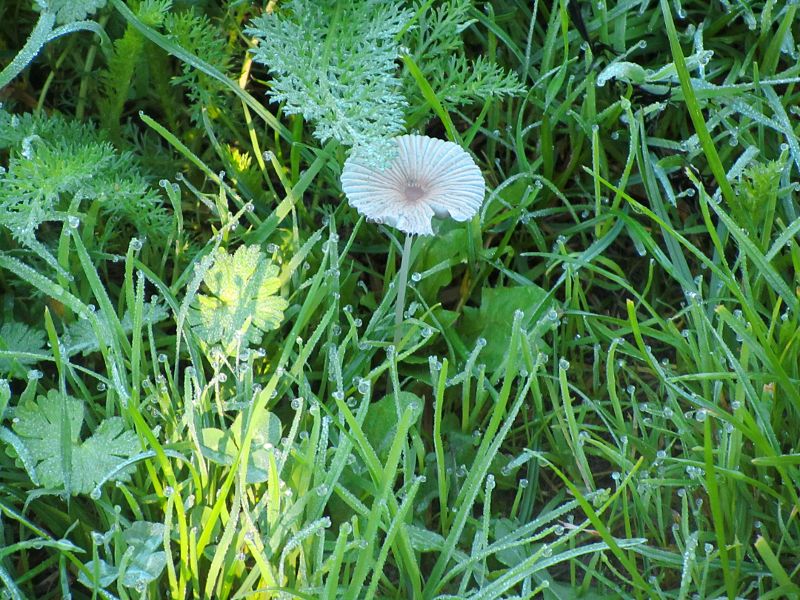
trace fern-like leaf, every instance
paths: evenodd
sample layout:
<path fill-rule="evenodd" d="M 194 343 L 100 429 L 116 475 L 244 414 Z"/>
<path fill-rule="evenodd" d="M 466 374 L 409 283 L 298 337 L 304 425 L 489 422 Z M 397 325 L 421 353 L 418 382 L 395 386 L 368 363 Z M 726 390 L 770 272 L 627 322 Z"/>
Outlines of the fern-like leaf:
<path fill-rule="evenodd" d="M 45 9 L 55 13 L 57 23 L 62 24 L 83 20 L 92 15 L 99 9 L 106 5 L 107 0 L 37 0 L 37 3 Z"/>
<path fill-rule="evenodd" d="M 158 193 L 149 185 L 131 153 L 118 153 L 92 125 L 70 121 L 58 116 L 13 115 L 0 109 L 0 149 L 10 149 L 6 171 L 0 173 L 0 228 L 5 228 L 18 243 L 32 251 L 58 271 L 62 271 L 49 246 L 54 242 L 40 226 L 47 222 L 65 222 L 68 212 L 81 209 L 83 204 L 95 201 L 104 218 L 95 223 L 94 239 L 96 248 L 125 251 L 128 237 L 123 230 L 149 237 L 157 243 L 168 238 L 172 222 Z"/>
<path fill-rule="evenodd" d="M 231 49 L 224 39 L 225 34 L 206 17 L 191 10 L 168 13 L 164 24 L 171 37 L 183 48 L 198 56 L 224 74 L 229 71 L 231 60 Z M 207 110 L 210 116 L 215 119 L 224 108 L 228 95 L 224 93 L 219 83 L 186 63 L 182 63 L 182 75 L 173 78 L 171 84 L 183 86 L 190 101 L 192 121 L 201 122 L 202 110 Z"/>
<path fill-rule="evenodd" d="M 334 139 L 347 146 L 353 146 L 367 160 L 383 163 L 394 153 L 391 137 L 403 132 L 405 100 L 397 73 L 398 43 L 394 40 L 412 15 L 398 3 L 373 0 L 291 0 L 281 5 L 280 14 L 267 14 L 255 19 L 247 33 L 258 38 L 260 43 L 254 52 L 255 60 L 266 65 L 272 74 L 269 94 L 274 101 L 283 103 L 286 114 L 300 114 L 315 125 L 315 136 L 322 142 Z"/>
<path fill-rule="evenodd" d="M 472 3 L 468 0 L 445 0 L 426 10 L 421 14 L 419 26 L 409 31 L 406 36 L 411 55 L 443 104 L 451 109 L 489 98 L 499 98 L 521 95 L 525 89 L 514 72 L 504 70 L 501 66 L 481 56 L 474 60 L 466 58 L 462 33 L 475 22 L 470 13 Z M 405 82 L 412 105 L 420 105 L 425 101 L 417 89 L 412 74 L 405 72 Z M 416 2 L 417 11 L 422 10 L 422 2 Z"/>

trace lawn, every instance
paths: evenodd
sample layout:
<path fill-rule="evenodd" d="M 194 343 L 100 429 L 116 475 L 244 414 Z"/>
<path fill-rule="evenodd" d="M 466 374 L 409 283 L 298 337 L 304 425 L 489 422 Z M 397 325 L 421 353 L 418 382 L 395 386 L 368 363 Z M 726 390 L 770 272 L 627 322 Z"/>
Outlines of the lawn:
<path fill-rule="evenodd" d="M 800 32 L 799 4 L 776 0 L 491 0 L 269 0 L 5 0 L 0 12 L 0 598 L 407 599 L 800 598 Z"/>

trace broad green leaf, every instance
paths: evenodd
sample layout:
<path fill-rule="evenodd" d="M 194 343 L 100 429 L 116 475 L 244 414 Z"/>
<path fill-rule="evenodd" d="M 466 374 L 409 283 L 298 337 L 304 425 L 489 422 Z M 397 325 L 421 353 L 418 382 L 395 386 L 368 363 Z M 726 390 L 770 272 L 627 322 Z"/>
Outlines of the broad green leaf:
<path fill-rule="evenodd" d="M 501 563 L 509 567 L 513 567 L 522 563 L 530 553 L 530 547 L 518 545 L 514 545 L 510 547 L 500 549 L 495 556 Z M 509 535 L 521 527 L 520 523 L 515 520 L 504 518 L 494 520 L 495 534 L 495 538 L 499 540 Z"/>
<path fill-rule="evenodd" d="M 542 305 L 547 295 L 546 290 L 534 285 L 513 287 L 483 288 L 480 308 L 465 307 L 460 327 L 469 346 L 474 344 L 479 337 L 483 337 L 487 343 L 479 355 L 478 362 L 485 363 L 490 372 L 496 370 L 501 364 L 508 350 L 512 324 L 515 311 L 520 310 L 525 314 L 521 326 L 526 327 L 536 314 L 541 314 L 547 307 Z"/>
<path fill-rule="evenodd" d="M 597 86 L 604 86 L 609 80 L 614 79 L 639 85 L 646 82 L 648 75 L 647 70 L 641 66 L 635 63 L 623 61 L 617 61 L 606 67 L 597 77 Z"/>
<path fill-rule="evenodd" d="M 394 395 L 390 394 L 371 404 L 363 426 L 364 433 L 381 461 L 385 459 L 394 439 L 399 418 Z M 418 407 L 422 407 L 424 403 L 417 395 L 410 392 L 400 391 L 398 395 L 401 411 L 413 403 Z M 417 419 L 421 414 L 421 409 L 416 415 Z"/>
<path fill-rule="evenodd" d="M 466 230 L 462 226 L 428 240 L 421 257 L 421 267 L 418 271 L 426 271 L 444 264 L 448 265 L 428 275 L 417 284 L 421 294 L 429 300 L 432 304 L 438 302 L 437 294 L 441 288 L 450 284 L 452 280 L 451 267 L 466 259 Z"/>
<path fill-rule="evenodd" d="M 223 465 L 231 465 L 235 459 L 237 448 L 230 430 L 225 431 L 215 428 L 203 428 L 201 434 L 201 454 L 213 462 Z"/>
<path fill-rule="evenodd" d="M 406 527 L 412 547 L 419 552 L 436 552 L 441 550 L 445 540 L 441 534 L 414 525 L 408 524 Z"/>

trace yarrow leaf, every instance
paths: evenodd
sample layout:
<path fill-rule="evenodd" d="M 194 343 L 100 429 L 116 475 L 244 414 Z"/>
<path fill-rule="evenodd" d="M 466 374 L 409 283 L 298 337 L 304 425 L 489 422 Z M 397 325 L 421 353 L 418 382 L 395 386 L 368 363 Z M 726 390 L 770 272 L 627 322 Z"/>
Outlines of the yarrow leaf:
<path fill-rule="evenodd" d="M 82 20 L 89 16 L 93 15 L 97 10 L 105 6 L 107 0 L 49 0 L 45 2 L 38 0 L 39 5 L 45 5 L 46 9 L 56 14 L 56 21 L 60 24 L 64 24 Z"/>
<path fill-rule="evenodd" d="M 93 239 L 95 248 L 122 252 L 127 249 L 128 232 L 144 235 L 155 241 L 168 239 L 172 224 L 161 197 L 148 183 L 132 154 L 118 152 L 94 126 L 56 116 L 14 115 L 0 108 L 0 150 L 8 149 L 8 161 L 0 171 L 0 228 L 5 228 L 18 243 L 33 252 L 57 271 L 63 271 L 51 250 L 56 229 L 39 227 L 46 222 L 64 222 L 68 211 L 84 208 L 87 213 L 97 209 L 105 218 L 96 220 Z M 82 221 L 86 218 L 82 212 L 72 215 Z"/>
<path fill-rule="evenodd" d="M 228 44 L 220 43 L 221 33 L 207 16 L 191 9 L 167 13 L 164 23 L 165 28 L 178 45 L 198 56 L 221 72 L 228 73 L 232 61 L 231 48 Z M 195 122 L 201 122 L 203 111 L 207 111 L 213 119 L 226 108 L 225 103 L 228 96 L 222 92 L 219 83 L 193 67 L 183 62 L 181 75 L 175 76 L 171 81 L 172 85 L 182 86 L 190 102 L 190 115 Z"/>
<path fill-rule="evenodd" d="M 418 26 L 409 30 L 404 39 L 408 44 L 410 54 L 444 105 L 449 108 L 462 106 L 477 101 L 483 102 L 487 98 L 502 98 L 508 96 L 520 96 L 525 90 L 515 72 L 504 70 L 501 66 L 482 56 L 474 60 L 467 59 L 462 33 L 477 21 L 469 15 L 473 9 L 471 0 L 446 0 L 434 4 L 421 12 Z M 409 92 L 409 101 L 412 106 L 418 105 L 424 101 L 411 74 L 408 70 L 404 74 L 406 88 Z M 416 11 L 422 11 L 424 2 L 415 2 Z"/>
<path fill-rule="evenodd" d="M 81 400 L 68 396 L 64 397 L 56 390 L 50 390 L 47 395 L 23 403 L 16 407 L 13 429 L 22 441 L 35 463 L 35 472 L 41 485 L 46 488 L 59 489 L 65 486 L 66 474 L 69 478 L 72 494 L 89 494 L 101 479 L 116 469 L 122 463 L 140 450 L 140 445 L 135 432 L 126 429 L 121 417 L 113 417 L 103 420 L 88 439 L 81 441 L 80 434 L 84 421 L 85 406 Z M 62 418 L 68 421 L 69 441 L 72 459 L 65 461 L 62 455 L 62 432 L 66 431 Z M 128 480 L 129 472 L 124 470 L 114 475 L 113 480 Z M 69 473 L 65 474 L 64 465 L 69 464 Z M 66 414 L 62 414 L 62 407 L 66 407 Z"/>
<path fill-rule="evenodd" d="M 203 282 L 208 290 L 209 294 L 197 294 L 188 318 L 205 352 L 216 346 L 220 347 L 226 355 L 230 356 L 251 345 L 260 343 L 262 333 L 278 328 L 283 318 L 283 311 L 289 306 L 285 299 L 275 295 L 280 288 L 279 269 L 255 246 L 242 246 L 232 255 L 221 249 L 216 254 L 214 263 L 204 275 Z"/>
<path fill-rule="evenodd" d="M 404 99 L 396 63 L 399 53 L 396 37 L 413 14 L 401 8 L 401 3 L 372 0 L 291 0 L 281 4 L 280 13 L 263 15 L 255 19 L 246 33 L 259 38 L 259 45 L 254 51 L 254 61 L 267 65 L 272 75 L 269 94 L 274 101 L 283 103 L 286 114 L 299 114 L 316 125 L 315 135 L 322 143 L 332 138 L 347 146 L 353 146 L 364 159 L 384 163 L 394 152 L 390 138 L 404 131 Z"/>

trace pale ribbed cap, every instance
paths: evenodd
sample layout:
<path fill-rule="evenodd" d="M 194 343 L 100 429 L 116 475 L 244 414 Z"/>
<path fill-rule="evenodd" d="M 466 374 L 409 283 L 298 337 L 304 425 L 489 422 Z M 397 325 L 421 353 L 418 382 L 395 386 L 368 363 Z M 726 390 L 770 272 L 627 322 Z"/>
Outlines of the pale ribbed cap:
<path fill-rule="evenodd" d="M 346 161 L 341 178 L 342 187 L 351 206 L 370 221 L 387 224 L 410 234 L 432 235 L 431 218 L 435 216 L 441 218 L 450 217 L 457 221 L 467 221 L 475 215 L 483 202 L 485 191 L 485 182 L 480 170 L 470 155 L 455 143 L 420 135 L 405 135 L 395 138 L 398 154 L 385 170 L 363 164 L 353 157 Z"/>

